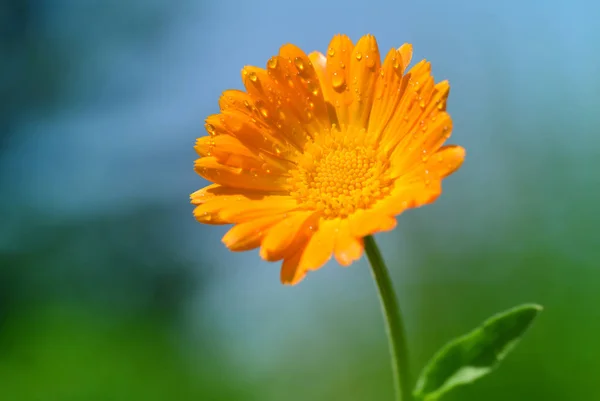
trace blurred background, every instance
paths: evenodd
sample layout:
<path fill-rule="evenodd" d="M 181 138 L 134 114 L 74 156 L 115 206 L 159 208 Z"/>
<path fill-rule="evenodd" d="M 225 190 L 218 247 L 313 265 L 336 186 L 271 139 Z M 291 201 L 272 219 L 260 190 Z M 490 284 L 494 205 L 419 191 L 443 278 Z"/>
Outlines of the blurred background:
<path fill-rule="evenodd" d="M 224 89 L 241 87 L 240 70 L 245 64 L 262 66 L 287 41 L 307 50 L 326 50 L 331 36 L 342 31 L 355 41 L 368 32 L 377 36 L 382 53 L 405 42 L 414 43 L 415 60 L 430 59 L 436 80 L 448 79 L 452 86 L 449 107 L 455 126 L 451 142 L 465 146 L 468 157 L 462 169 L 444 182 L 444 195 L 433 205 L 400 215 L 398 230 L 376 236 L 389 263 L 406 318 L 414 373 L 450 338 L 465 333 L 491 314 L 524 302 L 540 302 L 546 309 L 524 340 L 495 374 L 450 396 L 447 400 L 600 400 L 597 374 L 600 370 L 600 233 L 600 160 L 600 51 L 600 3 L 589 1 L 482 2 L 473 0 L 415 2 L 306 0 L 302 2 L 111 0 L 2 0 L 0 12 L 0 401 L 300 400 L 392 400 L 392 385 L 386 339 L 377 297 L 365 260 L 343 270 L 333 262 L 294 288 L 279 284 L 279 265 L 262 262 L 256 253 L 229 253 L 219 240 L 228 228 L 198 225 L 187 196 L 207 183 L 193 172 L 195 138 L 204 135 L 203 118 L 218 111 L 217 99 Z"/>

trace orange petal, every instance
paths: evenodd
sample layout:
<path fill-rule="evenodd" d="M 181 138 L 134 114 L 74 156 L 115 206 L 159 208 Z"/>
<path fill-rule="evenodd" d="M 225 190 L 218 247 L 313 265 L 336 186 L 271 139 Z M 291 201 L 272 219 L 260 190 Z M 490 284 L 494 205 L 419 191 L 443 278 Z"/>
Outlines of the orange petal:
<path fill-rule="evenodd" d="M 368 133 L 375 138 L 379 138 L 382 134 L 384 129 L 394 115 L 409 83 L 409 77 L 402 75 L 404 65 L 402 56 L 398 50 L 391 49 L 385 59 L 378 78 L 376 84 L 374 99 L 369 124 Z"/>
<path fill-rule="evenodd" d="M 226 195 L 217 197 L 209 200 L 205 200 L 195 208 L 194 214 L 199 221 L 211 224 L 222 224 L 237 223 L 268 215 L 276 211 L 283 213 L 297 206 L 295 202 L 290 202 L 288 196 L 276 195 L 264 195 L 259 198 L 261 200 L 253 200 L 247 195 Z"/>
<path fill-rule="evenodd" d="M 329 81 L 333 90 L 331 93 L 333 95 L 332 100 L 336 113 L 339 124 L 343 126 L 347 126 L 349 122 L 349 112 L 348 107 L 352 101 L 352 96 L 349 90 L 349 73 L 352 54 L 354 46 L 351 40 L 345 35 L 336 35 L 330 43 L 327 55 L 327 71 L 329 75 Z"/>
<path fill-rule="evenodd" d="M 349 87 L 350 93 L 353 99 L 349 109 L 350 124 L 362 128 L 367 128 L 372 105 L 374 98 L 374 91 L 381 64 L 379 51 L 376 40 L 372 35 L 365 35 L 359 41 L 355 47 L 352 54 L 350 66 L 350 78 Z"/>
<path fill-rule="evenodd" d="M 278 174 L 269 173 L 263 170 L 248 170 L 238 167 L 227 166 L 219 163 L 215 157 L 203 157 L 195 161 L 195 171 L 204 178 L 217 184 L 243 189 L 262 191 L 285 191 L 288 187 L 286 181 L 286 177 Z"/>
<path fill-rule="evenodd" d="M 240 189 L 239 188 L 225 187 L 218 184 L 211 184 L 191 194 L 191 203 L 197 205 L 203 204 L 216 199 L 220 203 L 222 204 L 235 199 L 238 203 L 241 200 L 259 200 L 267 198 L 270 196 L 280 196 L 284 193 L 276 192 L 251 191 Z"/>
<path fill-rule="evenodd" d="M 271 228 L 262 242 L 260 252 L 260 256 L 264 259 L 270 261 L 276 261 L 284 258 L 287 254 L 291 254 L 290 250 L 297 248 L 299 242 L 306 242 L 305 233 L 311 226 L 316 226 L 317 222 L 315 221 L 318 217 L 314 211 L 302 211 L 300 212 L 294 212 L 289 214 Z"/>
<path fill-rule="evenodd" d="M 331 83 L 331 78 L 327 70 L 327 60 L 326 56 L 319 52 L 316 51 L 308 55 L 312 63 L 320 83 L 330 122 L 339 125 L 334 107 L 333 106 L 336 93 Z"/>
<path fill-rule="evenodd" d="M 196 191 L 190 195 L 191 204 L 198 205 L 202 204 L 211 199 L 215 197 L 214 192 L 217 188 L 223 188 L 217 184 L 211 184 L 201 189 Z"/>
<path fill-rule="evenodd" d="M 234 137 L 251 150 L 255 150 L 260 153 L 268 153 L 276 157 L 289 160 L 293 160 L 298 151 L 295 145 L 290 142 L 287 138 L 281 136 L 270 126 L 264 121 L 259 118 L 251 117 L 241 110 L 230 108 L 219 114 L 209 116 L 206 120 L 206 128 L 211 136 L 226 135 L 230 135 Z M 249 107 L 254 108 L 254 105 L 249 103 Z"/>
<path fill-rule="evenodd" d="M 281 219 L 281 216 L 275 215 L 270 215 L 243 223 L 237 224 L 228 231 L 222 239 L 222 241 L 231 251 L 244 251 L 253 249 L 258 247 L 267 230 Z"/>
<path fill-rule="evenodd" d="M 200 222 L 206 224 L 221 225 L 225 224 L 229 224 L 230 222 L 222 218 L 219 213 L 222 209 L 221 205 L 214 203 L 209 205 L 205 204 L 198 205 L 193 212 L 195 218 Z"/>
<path fill-rule="evenodd" d="M 266 216 L 272 214 L 282 214 L 299 208 L 298 202 L 294 198 L 287 196 L 273 196 L 261 200 L 253 201 L 227 202 L 222 208 L 220 215 L 223 219 L 232 222 L 243 222 Z"/>
<path fill-rule="evenodd" d="M 301 150 L 308 139 L 310 139 L 309 133 L 303 123 L 294 112 L 292 106 L 285 101 L 298 101 L 296 96 L 291 97 L 286 94 L 283 86 L 271 78 L 266 70 L 252 66 L 245 66 L 242 71 L 242 76 L 243 82 L 248 92 L 253 98 L 255 107 L 258 109 L 262 120 L 270 127 L 275 135 L 284 139 L 298 150 Z"/>
<path fill-rule="evenodd" d="M 349 226 L 351 235 L 361 238 L 365 236 L 379 232 L 392 230 L 396 225 L 396 219 L 387 215 L 378 210 L 359 210 L 350 216 L 349 217 Z"/>
<path fill-rule="evenodd" d="M 290 44 L 286 44 L 280 48 L 279 57 L 280 62 L 272 71 L 277 75 L 282 86 L 287 88 L 288 94 L 292 100 L 289 104 L 294 108 L 300 117 L 300 121 L 305 125 L 309 127 L 310 134 L 320 131 L 331 126 L 328 113 L 318 75 L 314 65 L 310 59 L 301 49 L 294 45 Z M 282 84 L 287 81 L 287 85 Z"/>
<path fill-rule="evenodd" d="M 411 44 L 405 43 L 398 48 L 397 53 L 399 57 L 398 61 L 399 65 L 395 68 L 399 71 L 402 75 L 410 63 L 413 53 L 413 48 Z"/>
<path fill-rule="evenodd" d="M 434 90 L 433 78 L 430 73 L 431 69 L 430 63 L 424 60 L 417 64 L 407 73 L 408 85 L 404 91 L 392 117 L 385 127 L 381 136 L 381 143 L 386 151 L 395 149 L 397 145 L 402 139 L 410 137 L 413 133 L 413 129 L 423 120 L 422 115 L 428 104 Z"/>
<path fill-rule="evenodd" d="M 448 145 L 439 149 L 429 161 L 430 168 L 433 170 L 442 178 L 446 177 L 456 171 L 463 163 L 466 153 L 465 149 L 459 146 L 453 145 Z"/>
<path fill-rule="evenodd" d="M 420 180 L 425 182 L 429 179 L 442 179 L 456 171 L 463 163 L 466 153 L 464 148 L 454 145 L 448 145 L 441 148 L 432 156 L 420 162 L 414 164 L 409 170 L 405 171 L 399 182 L 406 182 L 411 179 L 411 182 L 417 182 Z"/>
<path fill-rule="evenodd" d="M 283 261 L 280 274 L 280 279 L 283 284 L 289 285 L 293 285 L 297 284 L 302 281 L 306 274 L 305 269 L 304 271 L 299 269 L 299 262 L 305 248 L 300 248 L 294 253 L 286 256 Z"/>
<path fill-rule="evenodd" d="M 392 194 L 387 198 L 377 204 L 376 209 L 381 213 L 390 216 L 395 216 L 410 208 L 415 208 L 435 201 L 441 193 L 441 183 L 439 178 L 432 174 L 431 177 L 423 171 L 420 175 L 415 175 L 412 177 L 403 177 L 397 180 Z"/>
<path fill-rule="evenodd" d="M 220 163 L 228 166 L 237 167 L 249 170 L 252 169 L 260 169 L 265 163 L 257 157 L 256 153 L 252 152 L 234 137 L 227 135 L 219 135 L 214 137 L 209 136 L 198 138 L 196 142 L 195 149 L 200 156 L 213 156 Z M 279 171 L 283 173 L 284 171 Z"/>
<path fill-rule="evenodd" d="M 339 224 L 339 219 L 334 219 L 330 220 L 322 220 L 318 227 L 309 240 L 299 262 L 299 269 L 302 271 L 315 270 L 323 266 L 332 256 L 335 240 L 336 230 Z"/>
<path fill-rule="evenodd" d="M 344 218 L 340 223 L 336 237 L 334 252 L 336 260 L 343 266 L 348 266 L 361 257 L 363 252 L 364 246 L 362 238 L 357 238 L 351 234 L 348 221 Z"/>
<path fill-rule="evenodd" d="M 411 136 L 402 141 L 393 151 L 390 157 L 392 161 L 391 174 L 393 178 L 402 175 L 413 166 L 426 161 L 437 151 L 450 136 L 452 131 L 452 120 L 447 112 L 441 112 L 434 121 L 424 121 L 424 125 Z"/>

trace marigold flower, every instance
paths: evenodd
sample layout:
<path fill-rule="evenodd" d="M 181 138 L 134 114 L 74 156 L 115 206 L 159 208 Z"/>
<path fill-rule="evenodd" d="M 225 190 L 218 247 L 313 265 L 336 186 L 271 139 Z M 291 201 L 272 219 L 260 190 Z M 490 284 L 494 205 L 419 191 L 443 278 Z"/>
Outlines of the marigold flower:
<path fill-rule="evenodd" d="M 198 139 L 195 148 L 200 157 L 195 163 L 195 172 L 214 183 L 190 195 L 196 220 L 209 224 L 235 224 L 222 240 L 231 251 L 245 251 L 260 247 L 260 256 L 269 261 L 282 260 L 281 282 L 295 285 L 308 271 L 320 268 L 333 256 L 341 265 L 347 266 L 362 256 L 364 236 L 396 227 L 395 216 L 407 209 L 433 202 L 441 194 L 441 181 L 461 165 L 466 153 L 461 146 L 441 146 L 450 137 L 452 121 L 445 108 L 450 86 L 446 80 L 435 84 L 429 62 L 423 60 L 406 71 L 413 55 L 410 43 L 390 50 L 382 64 L 376 40 L 372 35 L 363 36 L 355 46 L 347 36 L 337 35 L 332 39 L 326 55 L 315 51 L 308 56 L 292 43 L 282 46 L 278 55 L 269 59 L 265 69 L 248 66 L 242 69 L 242 78 L 246 91 L 226 90 L 219 100 L 221 113 L 207 117 L 205 126 L 209 135 Z"/>

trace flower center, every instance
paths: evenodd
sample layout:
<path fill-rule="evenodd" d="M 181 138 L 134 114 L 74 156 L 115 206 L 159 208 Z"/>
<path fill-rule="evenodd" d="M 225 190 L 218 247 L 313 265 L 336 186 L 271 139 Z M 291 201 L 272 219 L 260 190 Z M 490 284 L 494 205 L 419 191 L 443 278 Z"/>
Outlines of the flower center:
<path fill-rule="evenodd" d="M 293 171 L 290 181 L 292 189 L 291 193 L 299 202 L 308 206 L 322 211 L 326 218 L 345 217 L 359 209 L 366 209 L 370 207 L 377 201 L 385 197 L 391 190 L 392 181 L 387 173 L 389 162 L 373 145 L 364 142 L 365 132 L 358 132 L 356 136 L 335 131 L 330 134 L 318 137 L 315 141 L 306 147 L 297 169 Z"/>

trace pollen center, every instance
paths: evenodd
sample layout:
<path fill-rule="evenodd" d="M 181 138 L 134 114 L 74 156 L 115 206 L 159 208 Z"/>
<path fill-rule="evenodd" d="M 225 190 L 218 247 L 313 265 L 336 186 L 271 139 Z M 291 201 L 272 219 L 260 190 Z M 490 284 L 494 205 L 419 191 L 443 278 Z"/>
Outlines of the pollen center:
<path fill-rule="evenodd" d="M 317 140 L 306 147 L 298 168 L 292 172 L 292 177 L 290 181 L 292 188 L 291 194 L 302 204 L 322 211 L 326 218 L 344 217 L 360 209 L 367 209 L 390 192 L 392 183 L 387 172 L 389 164 L 386 157 L 382 156 L 373 145 L 367 145 L 358 139 L 345 137 L 340 135 L 335 135 L 321 141 Z"/>

